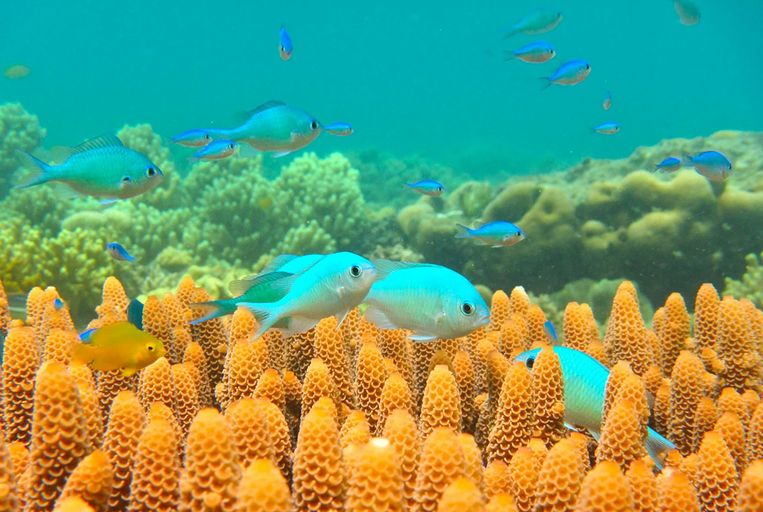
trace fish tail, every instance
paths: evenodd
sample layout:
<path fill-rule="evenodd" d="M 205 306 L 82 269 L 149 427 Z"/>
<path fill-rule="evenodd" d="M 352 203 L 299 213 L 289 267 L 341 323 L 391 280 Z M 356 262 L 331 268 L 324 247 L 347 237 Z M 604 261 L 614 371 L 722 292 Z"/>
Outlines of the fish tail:
<path fill-rule="evenodd" d="M 466 238 L 470 238 L 472 235 L 472 230 L 468 227 L 461 224 L 456 224 L 457 227 L 463 231 L 457 234 L 456 234 L 455 238 L 462 239 Z"/>
<path fill-rule="evenodd" d="M 193 306 L 211 308 L 210 312 L 200 318 L 190 321 L 191 325 L 196 325 L 207 321 L 234 313 L 237 306 L 229 300 L 219 300 L 215 301 L 210 301 L 190 304 Z"/>
<path fill-rule="evenodd" d="M 18 156 L 24 165 L 36 173 L 27 181 L 14 187 L 21 189 L 43 184 L 53 179 L 53 167 L 45 162 L 26 152 L 21 151 L 17 151 Z"/>
<path fill-rule="evenodd" d="M 514 51 L 512 50 L 505 50 L 504 53 L 504 60 L 506 61 L 510 61 L 516 59 L 516 55 Z"/>
<path fill-rule="evenodd" d="M 658 469 L 662 469 L 667 452 L 676 448 L 674 444 L 654 430 L 649 427 L 646 443 L 646 449 Z"/>
<path fill-rule="evenodd" d="M 548 89 L 553 83 L 550 77 L 540 77 L 540 80 L 544 80 L 546 82 L 545 83 L 542 88 L 541 86 L 541 91 Z"/>

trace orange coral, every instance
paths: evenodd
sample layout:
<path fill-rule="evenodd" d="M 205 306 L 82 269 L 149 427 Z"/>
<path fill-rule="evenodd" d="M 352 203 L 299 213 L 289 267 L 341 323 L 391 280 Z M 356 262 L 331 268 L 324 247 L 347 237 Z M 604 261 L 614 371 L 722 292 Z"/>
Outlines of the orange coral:
<path fill-rule="evenodd" d="M 283 382 L 277 370 L 268 367 L 261 375 L 254 392 L 253 396 L 257 398 L 267 399 L 276 405 L 282 410 L 285 406 L 285 392 Z"/>
<path fill-rule="evenodd" d="M 208 375 L 210 382 L 216 382 L 221 379 L 227 344 L 227 337 L 224 321 L 218 317 L 207 321 L 192 325 L 191 330 L 193 340 L 199 344 L 203 350 L 204 355 L 207 361 Z M 192 298 L 192 302 L 206 302 L 211 300 L 210 296 L 204 289 L 198 288 L 194 292 Z M 204 314 L 203 309 L 198 307 L 193 310 L 194 319 L 201 318 Z M 178 298 L 183 301 L 178 290 Z"/>
<path fill-rule="evenodd" d="M 646 455 L 638 411 L 632 401 L 625 400 L 615 403 L 605 420 L 602 429 L 600 441 L 596 453 L 597 461 L 611 460 L 619 464 L 625 470 L 631 462 Z"/>
<path fill-rule="evenodd" d="M 411 392 L 406 381 L 399 373 L 395 372 L 388 376 L 383 387 L 380 402 L 380 414 L 376 432 L 379 435 L 385 426 L 387 417 L 396 409 L 403 409 L 413 414 L 414 410 Z"/>
<path fill-rule="evenodd" d="M 57 361 L 67 366 L 72 359 L 72 351 L 74 347 L 79 342 L 76 331 L 53 328 L 49 332 L 45 341 L 43 355 L 43 361 Z"/>
<path fill-rule="evenodd" d="M 629 376 L 633 375 L 630 365 L 627 361 L 618 361 L 611 369 L 606 384 L 604 402 L 602 413 L 602 424 L 603 424 L 618 395 L 619 389 L 622 384 Z"/>
<path fill-rule="evenodd" d="M 669 379 L 664 379 L 662 383 L 658 389 L 654 399 L 654 420 L 655 426 L 658 431 L 666 431 L 669 423 L 670 394 L 671 390 Z"/>
<path fill-rule="evenodd" d="M 439 502 L 437 512 L 483 512 L 485 505 L 481 494 L 474 482 L 467 478 L 461 477 L 452 482 L 445 490 Z"/>
<path fill-rule="evenodd" d="M 379 419 L 380 401 L 386 377 L 382 355 L 375 342 L 365 341 L 361 347 L 357 359 L 357 377 L 355 383 L 355 391 L 358 407 L 364 411 L 367 417 L 370 428 L 374 432 Z"/>
<path fill-rule="evenodd" d="M 258 459 L 266 458 L 274 461 L 273 448 L 268 428 L 267 420 L 262 399 L 244 398 L 230 405 L 225 414 L 232 434 L 234 444 L 238 453 L 238 458 L 242 466 L 248 465 Z"/>
<path fill-rule="evenodd" d="M 103 414 L 100 407 L 99 398 L 95 386 L 91 371 L 86 365 L 77 364 L 70 367 L 69 372 L 75 380 L 82 407 L 86 422 L 86 427 L 90 446 L 100 446 L 103 435 L 104 426 L 103 419 Z"/>
<path fill-rule="evenodd" d="M 236 500 L 236 491 L 241 475 L 238 459 L 231 432 L 224 417 L 215 409 L 205 408 L 199 412 L 191 425 L 186 443 L 185 462 L 180 483 L 180 510 L 198 511 L 214 509 L 231 510 Z"/>
<path fill-rule="evenodd" d="M 263 400 L 261 406 L 265 414 L 273 449 L 273 457 L 284 477 L 289 481 L 291 474 L 291 437 L 287 421 L 282 412 L 277 406 L 268 401 Z"/>
<path fill-rule="evenodd" d="M 692 451 L 693 439 L 693 425 L 698 405 L 703 395 L 703 378 L 705 371 L 702 363 L 696 355 L 689 351 L 682 351 L 675 362 L 671 376 L 670 391 L 668 435 L 682 454 L 686 455 Z"/>
<path fill-rule="evenodd" d="M 464 456 L 464 475 L 468 478 L 481 490 L 483 489 L 483 469 L 481 452 L 472 435 L 465 433 L 460 433 L 458 437 L 459 446 Z"/>
<path fill-rule="evenodd" d="M 735 467 L 738 475 L 741 475 L 747 466 L 748 460 L 747 454 L 745 448 L 745 431 L 744 427 L 736 414 L 731 412 L 725 412 L 720 416 L 715 425 L 714 430 L 722 435 L 725 442 L 734 461 Z"/>
<path fill-rule="evenodd" d="M 485 467 L 483 476 L 485 487 L 485 495 L 489 498 L 500 494 L 509 492 L 510 488 L 510 472 L 507 464 L 500 460 L 495 459 Z"/>
<path fill-rule="evenodd" d="M 180 460 L 178 454 L 178 440 L 175 431 L 169 422 L 161 418 L 151 418 L 140 436 L 135 456 L 134 471 L 128 508 L 128 512 L 150 512 L 156 510 L 171 510 L 178 505 L 179 492 Z"/>
<path fill-rule="evenodd" d="M 39 355 L 33 328 L 27 327 L 13 326 L 9 331 L 4 344 L 3 371 L 3 388 L 4 420 L 7 442 L 20 441 L 28 445 L 30 439 L 32 426 L 33 384 L 39 361 Z"/>
<path fill-rule="evenodd" d="M 411 340 L 408 339 L 406 330 L 401 329 L 389 329 L 379 331 L 378 344 L 379 348 L 382 354 L 385 358 L 390 358 L 394 363 L 397 369 L 410 387 L 413 383 L 413 372 L 411 356 Z"/>
<path fill-rule="evenodd" d="M 696 295 L 694 313 L 694 336 L 699 349 L 708 348 L 714 348 L 716 344 L 718 326 L 720 309 L 720 301 L 716 288 L 710 283 L 704 283 L 700 287 Z"/>
<path fill-rule="evenodd" d="M 528 328 L 528 336 L 530 345 L 538 343 L 545 344 L 549 342 L 548 336 L 545 329 L 546 316 L 543 311 L 538 305 L 532 304 L 529 307 L 525 316 Z"/>
<path fill-rule="evenodd" d="M 726 412 L 730 412 L 736 414 L 745 427 L 748 425 L 750 418 L 747 407 L 742 397 L 734 388 L 726 387 L 721 392 L 717 400 L 717 407 L 719 416 Z"/>
<path fill-rule="evenodd" d="M 346 512 L 403 512 L 404 508 L 402 474 L 395 453 L 395 449 L 386 438 L 374 438 L 360 448 L 350 472 L 347 495 Z"/>
<path fill-rule="evenodd" d="M 130 391 L 120 391 L 115 398 L 110 411 L 107 429 L 104 439 L 103 448 L 112 464 L 113 472 L 113 487 L 109 502 L 109 507 L 114 510 L 122 510 L 127 505 L 133 473 L 134 458 L 138 445 L 139 437 L 144 425 L 145 419 L 143 408 L 134 393 Z"/>
<path fill-rule="evenodd" d="M 751 460 L 763 459 L 763 401 L 756 408 L 753 414 L 750 424 L 748 434 L 748 447 Z"/>
<path fill-rule="evenodd" d="M 514 454 L 508 466 L 509 476 L 509 484 L 511 493 L 514 498 L 517 510 L 521 512 L 528 512 L 534 509 L 535 501 L 535 494 L 541 467 L 541 462 L 531 449 L 525 446 L 518 449 Z"/>
<path fill-rule="evenodd" d="M 174 346 L 174 342 L 168 320 L 162 305 L 162 301 L 152 294 L 146 300 L 144 304 L 142 317 L 143 325 L 143 330 L 151 334 L 162 342 L 167 352 L 167 356 L 174 355 L 175 351 Z"/>
<path fill-rule="evenodd" d="M 127 320 L 127 310 L 130 300 L 126 294 L 123 286 L 119 280 L 113 276 L 109 276 L 104 282 L 102 290 L 102 304 L 96 308 L 99 318 L 103 318 L 107 312 L 116 314 L 116 321 L 122 321 Z"/>
<path fill-rule="evenodd" d="M 163 403 L 173 409 L 176 391 L 172 374 L 171 366 L 166 358 L 161 357 L 153 363 L 145 368 L 140 373 L 138 389 L 138 398 L 146 411 L 152 403 L 157 402 Z"/>
<path fill-rule="evenodd" d="M 615 401 L 630 401 L 634 404 L 639 422 L 642 439 L 646 439 L 650 412 L 647 396 L 646 388 L 642 380 L 639 376 L 634 374 L 627 377 L 619 387 Z"/>
<path fill-rule="evenodd" d="M 440 498 L 448 485 L 458 478 L 464 476 L 464 457 L 458 445 L 457 437 L 454 432 L 447 428 L 435 428 L 423 444 L 416 483 L 415 492 L 416 510 L 420 512 L 431 512 L 435 511 Z"/>
<path fill-rule="evenodd" d="M 173 403 L 173 410 L 184 439 L 187 433 L 191 423 L 200 408 L 198 392 L 194 379 L 194 373 L 197 369 L 190 363 L 180 363 L 172 365 L 171 370 L 175 393 Z"/>
<path fill-rule="evenodd" d="M 340 430 L 340 444 L 343 449 L 353 445 L 358 447 L 364 445 L 371 440 L 371 435 L 369 426 L 364 412 L 359 410 L 351 410 L 347 416 Z"/>
<path fill-rule="evenodd" d="M 251 341 L 251 339 L 256 332 L 257 322 L 253 314 L 249 309 L 242 307 L 238 307 L 231 317 L 230 330 L 229 338 L 231 345 L 239 341 Z"/>
<path fill-rule="evenodd" d="M 488 456 L 489 460 L 499 459 L 508 462 L 516 450 L 525 444 L 531 437 L 533 428 L 532 379 L 531 375 L 524 365 L 516 364 L 511 366 L 504 380 L 496 412 L 495 421 L 489 435 Z"/>
<path fill-rule="evenodd" d="M 515 286 L 510 293 L 510 313 L 516 313 L 526 317 L 530 304 L 530 300 L 525 290 L 522 286 Z"/>
<path fill-rule="evenodd" d="M 505 357 L 511 358 L 528 349 L 530 344 L 529 329 L 527 321 L 523 315 L 516 313 L 512 313 L 507 321 L 504 322 L 501 328 L 499 342 L 497 347 Z"/>
<path fill-rule="evenodd" d="M 645 326 L 639 310 L 638 298 L 630 282 L 624 281 L 618 288 L 613 300 L 613 305 L 604 343 L 608 360 L 614 364 L 621 361 L 628 361 L 635 374 L 642 375 L 652 362 L 652 351 L 647 339 Z"/>
<path fill-rule="evenodd" d="M 736 510 L 740 512 L 754 512 L 763 510 L 763 460 L 758 460 L 750 465 L 743 475 L 739 489 L 736 505 Z"/>
<path fill-rule="evenodd" d="M 109 459 L 103 451 L 97 449 L 81 460 L 67 481 L 59 498 L 59 502 L 71 496 L 77 496 L 81 498 L 97 511 L 104 512 L 108 511 L 108 500 L 111 492 L 113 477 Z"/>
<path fill-rule="evenodd" d="M 342 511 L 344 502 L 344 474 L 342 464 L 342 457 L 337 426 L 334 416 L 328 411 L 333 406 L 328 398 L 324 397 L 318 401 L 303 419 L 294 456 L 293 473 L 293 485 L 295 509 L 300 512 Z"/>
<path fill-rule="evenodd" d="M 54 512 L 95 512 L 93 508 L 87 503 L 79 497 L 68 497 L 60 503 L 55 507 Z"/>
<path fill-rule="evenodd" d="M 633 510 L 633 501 L 626 478 L 622 474 L 618 465 L 611 461 L 602 461 L 597 464 L 585 477 L 582 483 L 576 506 L 576 511 L 583 512 L 629 512 Z"/>
<path fill-rule="evenodd" d="M 738 485 L 737 481 L 738 477 L 731 454 L 721 434 L 713 431 L 704 435 L 698 454 L 698 472 L 695 484 L 697 495 L 703 511 L 718 512 L 733 510 L 734 503 Z"/>
<path fill-rule="evenodd" d="M 280 330 L 272 329 L 263 334 L 263 338 L 267 346 L 270 359 L 269 362 L 268 367 L 280 370 L 286 367 L 286 357 L 287 351 L 285 343 L 285 338 Z"/>
<path fill-rule="evenodd" d="M 193 279 L 189 276 L 184 276 L 179 284 L 175 294 L 180 303 L 188 307 L 194 301 L 194 297 L 197 288 L 195 283 Z"/>
<path fill-rule="evenodd" d="M 192 342 L 186 348 L 183 359 L 184 363 L 191 363 L 197 371 L 191 373 L 196 381 L 196 385 L 198 392 L 199 402 L 201 406 L 208 406 L 212 404 L 212 390 L 208 374 L 208 370 L 206 358 L 201 347 L 198 343 Z"/>
<path fill-rule="evenodd" d="M 314 355 L 313 347 L 314 343 L 315 328 L 312 328 L 305 332 L 297 334 L 285 339 L 284 343 L 287 348 L 287 367 L 291 370 L 298 376 L 300 380 L 304 380 L 307 369 Z"/>
<path fill-rule="evenodd" d="M 241 479 L 237 495 L 238 499 L 234 509 L 235 512 L 291 512 L 291 498 L 288 485 L 283 476 L 269 459 L 258 459 L 250 464 L 245 470 Z"/>
<path fill-rule="evenodd" d="M 515 512 L 518 510 L 511 495 L 506 493 L 500 493 L 492 497 L 486 505 L 485 512 Z"/>
<path fill-rule="evenodd" d="M 313 405 L 322 397 L 328 397 L 335 401 L 336 397 L 336 388 L 328 368 L 324 362 L 318 358 L 314 358 L 311 362 L 307 370 L 302 388 L 302 421 L 310 411 Z"/>
<path fill-rule="evenodd" d="M 581 310 L 580 305 L 576 302 L 569 302 L 565 308 L 563 318 L 563 323 L 564 345 L 577 350 L 584 351 L 590 341 L 590 325 Z"/>
<path fill-rule="evenodd" d="M 565 435 L 566 431 L 564 424 L 564 387 L 562 370 L 559 358 L 550 346 L 540 351 L 533 366 L 532 373 L 532 390 L 535 422 L 534 435 L 541 438 L 549 448 Z"/>
<path fill-rule="evenodd" d="M 753 359 L 757 349 L 752 340 L 749 322 L 743 308 L 737 301 L 730 297 L 724 297 L 721 302 L 717 342 L 718 354 L 724 365 L 724 370 L 722 376 L 724 386 L 731 386 L 743 393 L 745 386 L 753 384 L 758 377 L 757 364 Z"/>
<path fill-rule="evenodd" d="M 30 481 L 27 490 L 27 510 L 35 512 L 50 510 L 66 480 L 82 458 L 89 450 L 85 421 L 75 383 L 62 364 L 54 361 L 42 365 L 37 374 L 34 398 L 34 409 L 30 455 Z"/>
<path fill-rule="evenodd" d="M 697 404 L 693 422 L 691 452 L 696 452 L 705 433 L 711 431 L 714 427 L 719 415 L 712 399 L 708 397 L 703 397 Z"/>
<path fill-rule="evenodd" d="M 476 418 L 476 412 L 474 404 L 475 392 L 475 376 L 474 367 L 467 352 L 459 350 L 453 357 L 452 366 L 453 373 L 456 379 L 461 404 L 462 416 L 462 423 L 461 428 L 471 430 Z"/>
<path fill-rule="evenodd" d="M 538 512 L 548 512 L 566 510 L 571 510 L 578 495 L 583 477 L 583 464 L 575 441 L 568 439 L 562 439 L 550 449 L 541 467 L 535 493 L 536 504 L 534 510 Z"/>
<path fill-rule="evenodd" d="M 11 317 L 9 305 L 8 298 L 2 283 L 2 280 L 0 280 L 0 335 L 5 336 L 10 326 L 11 321 Z"/>
<path fill-rule="evenodd" d="M 654 511 L 657 507 L 657 484 L 650 465 L 644 459 L 639 459 L 632 463 L 625 475 L 628 481 L 631 496 L 633 500 L 633 508 L 634 512 L 649 512 Z"/>
<path fill-rule="evenodd" d="M 386 421 L 382 435 L 389 440 L 395 450 L 400 467 L 403 486 L 403 494 L 407 510 L 412 510 L 415 504 L 415 489 L 420 447 L 420 440 L 415 421 L 410 413 L 402 409 L 398 409 L 391 412 Z"/>
<path fill-rule="evenodd" d="M 460 402 L 457 384 L 455 378 L 446 365 L 437 365 L 429 375 L 424 392 L 419 423 L 421 434 L 425 439 L 435 428 L 445 427 L 455 431 L 459 431 L 461 419 Z"/>
<path fill-rule="evenodd" d="M 0 511 L 7 512 L 11 512 L 19 509 L 19 505 L 18 501 L 16 483 L 14 476 L 13 466 L 11 457 L 2 438 L 0 438 Z M 0 301 L 2 298 L 2 284 L 0 281 Z"/>
<path fill-rule="evenodd" d="M 335 384 L 339 401 L 346 404 L 350 407 L 354 406 L 353 388 L 348 355 L 345 351 L 344 340 L 340 332 L 337 328 L 337 321 L 335 317 L 329 317 L 321 320 L 315 327 L 314 348 L 314 356 L 322 359 L 328 368 Z"/>
<path fill-rule="evenodd" d="M 670 374 L 677 358 L 681 351 L 687 347 L 686 342 L 691 333 L 690 324 L 690 318 L 682 296 L 674 292 L 668 296 L 664 307 L 665 315 L 663 323 L 659 330 L 656 330 L 660 343 L 661 358 L 660 363 L 662 369 L 665 374 Z"/>
<path fill-rule="evenodd" d="M 508 320 L 510 311 L 510 300 L 508 295 L 504 291 L 499 289 L 493 293 L 490 305 L 490 319 L 489 330 L 494 331 L 500 331 L 504 323 Z"/>

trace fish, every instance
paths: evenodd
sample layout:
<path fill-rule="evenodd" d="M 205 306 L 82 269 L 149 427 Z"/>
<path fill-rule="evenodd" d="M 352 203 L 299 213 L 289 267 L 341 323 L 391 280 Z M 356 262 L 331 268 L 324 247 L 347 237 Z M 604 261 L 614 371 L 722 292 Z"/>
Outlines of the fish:
<path fill-rule="evenodd" d="M 61 298 L 57 297 L 53 300 L 53 305 L 55 309 L 60 311 L 64 308 L 65 304 Z"/>
<path fill-rule="evenodd" d="M 406 329 L 412 331 L 410 338 L 418 342 L 425 342 L 437 339 L 452 339 L 464 336 L 489 322 L 490 311 L 483 298 L 471 282 L 462 275 L 446 267 L 427 263 L 398 262 L 387 260 L 373 260 L 379 270 L 380 278 L 372 286 L 364 302 L 369 305 L 364 314 L 366 319 L 382 329 Z"/>
<path fill-rule="evenodd" d="M 282 24 L 279 30 L 279 55 L 282 60 L 286 61 L 290 59 L 293 51 L 293 45 L 290 37 L 288 33 Z"/>
<path fill-rule="evenodd" d="M 522 18 L 509 28 L 504 35 L 504 40 L 520 33 L 528 35 L 534 35 L 552 31 L 562 20 L 563 16 L 561 12 L 545 11 L 537 11 L 529 14 Z"/>
<path fill-rule="evenodd" d="M 558 343 L 558 335 L 554 325 L 552 321 L 546 320 L 543 325 L 545 331 L 548 337 L 551 344 L 555 344 Z"/>
<path fill-rule="evenodd" d="M 445 187 L 440 183 L 434 180 L 429 179 L 425 179 L 414 183 L 405 183 L 406 186 L 419 193 L 424 195 L 433 196 L 439 196 L 445 191 Z"/>
<path fill-rule="evenodd" d="M 605 122 L 598 125 L 593 128 L 593 131 L 600 134 L 611 135 L 617 134 L 620 130 L 620 125 L 616 122 L 611 121 L 609 122 Z"/>
<path fill-rule="evenodd" d="M 710 151 L 705 151 L 693 156 L 687 155 L 682 160 L 683 166 L 692 167 L 699 173 L 711 181 L 720 182 L 724 181 L 731 175 L 732 169 L 732 163 L 725 155 L 717 151 L 712 150 Z"/>
<path fill-rule="evenodd" d="M 688 0 L 673 0 L 675 10 L 678 15 L 680 23 L 684 25 L 690 26 L 698 24 L 701 18 L 701 13 L 697 5 Z"/>
<path fill-rule="evenodd" d="M 281 298 L 272 302 L 238 302 L 238 306 L 246 307 L 252 311 L 260 325 L 254 337 L 257 338 L 280 321 L 288 318 L 288 326 L 280 328 L 285 336 L 307 331 L 314 326 L 323 318 L 330 316 L 336 316 L 341 324 L 349 311 L 361 303 L 378 275 L 375 265 L 362 256 L 348 252 L 340 252 L 326 255 L 302 272 L 285 276 L 270 283 L 271 288 L 277 292 L 281 290 L 285 292 Z"/>
<path fill-rule="evenodd" d="M 213 137 L 226 139 L 246 144 L 259 151 L 274 153 L 274 156 L 283 156 L 306 146 L 312 142 L 322 131 L 322 127 L 319 121 L 304 111 L 287 105 L 279 101 L 273 100 L 260 105 L 250 112 L 248 120 L 238 127 L 230 129 L 213 129 L 207 130 Z"/>
<path fill-rule="evenodd" d="M 137 328 L 141 330 L 143 329 L 143 314 L 144 304 L 137 299 L 132 299 L 128 305 L 127 310 L 127 320 Z"/>
<path fill-rule="evenodd" d="M 207 130 L 199 129 L 192 129 L 181 133 L 172 137 L 171 141 L 176 144 L 187 147 L 202 147 L 212 142 L 213 138 Z"/>
<path fill-rule="evenodd" d="M 192 304 L 192 306 L 207 308 L 211 311 L 204 316 L 191 322 L 193 325 L 234 313 L 240 302 L 273 302 L 283 297 L 287 290 L 282 287 L 276 287 L 270 286 L 278 279 L 302 272 L 325 256 L 321 254 L 311 254 L 302 256 L 290 255 L 281 255 L 273 259 L 270 264 L 265 267 L 259 275 L 248 276 L 234 281 L 229 284 L 229 290 L 234 297 L 227 299 L 223 299 Z"/>
<path fill-rule="evenodd" d="M 323 131 L 332 135 L 339 136 L 347 136 L 351 135 L 354 131 L 353 127 L 349 123 L 343 122 L 335 122 L 323 126 Z"/>
<path fill-rule="evenodd" d="M 602 106 L 603 110 L 608 111 L 612 106 L 612 96 L 611 92 L 607 92 L 602 102 Z"/>
<path fill-rule="evenodd" d="M 656 171 L 662 170 L 668 172 L 674 172 L 679 170 L 682 166 L 682 162 L 680 158 L 670 156 L 666 158 L 656 165 L 655 168 Z"/>
<path fill-rule="evenodd" d="M 135 261 L 135 258 L 131 255 L 128 252 L 120 243 L 116 242 L 110 242 L 106 244 L 106 248 L 109 253 L 114 259 L 131 263 Z"/>
<path fill-rule="evenodd" d="M 75 346 L 73 350 L 73 360 L 89 365 L 92 369 L 101 371 L 122 370 L 123 376 L 128 377 L 135 374 L 139 370 L 149 365 L 167 353 L 161 341 L 150 334 L 140 330 L 134 325 L 126 321 L 122 321 L 96 329 L 87 330 L 79 338 L 84 342 Z"/>
<path fill-rule="evenodd" d="M 238 143 L 230 140 L 221 139 L 219 140 L 214 140 L 195 153 L 192 158 L 194 160 L 218 160 L 226 158 L 234 154 L 238 146 Z"/>
<path fill-rule="evenodd" d="M 587 78 L 591 70 L 591 66 L 587 61 L 580 59 L 574 59 L 561 64 L 549 77 L 541 77 L 548 82 L 544 88 L 546 88 L 554 84 L 558 85 L 569 86 L 578 84 Z"/>
<path fill-rule="evenodd" d="M 4 70 L 3 74 L 6 78 L 14 80 L 25 78 L 31 74 L 31 69 L 24 65 L 20 64 L 16 64 L 8 67 Z"/>
<path fill-rule="evenodd" d="M 22 157 L 39 171 L 37 175 L 15 188 L 26 188 L 50 182 L 61 182 L 78 193 L 97 198 L 103 198 L 108 201 L 131 198 L 151 190 L 161 183 L 164 175 L 160 168 L 145 155 L 126 146 L 115 136 L 108 135 L 91 139 L 73 148 L 72 153 L 64 162 L 58 165 L 51 165 L 44 162 L 28 153 L 19 152 Z"/>
<path fill-rule="evenodd" d="M 473 229 L 457 223 L 462 232 L 456 235 L 456 238 L 463 239 L 472 239 L 476 241 L 478 245 L 488 245 L 494 248 L 511 246 L 520 242 L 526 238 L 523 230 L 511 222 L 505 221 L 494 221 L 482 225 Z"/>
<path fill-rule="evenodd" d="M 505 54 L 507 60 L 513 58 L 529 63 L 544 63 L 554 58 L 556 54 L 555 50 L 551 44 L 543 41 L 539 41 L 535 42 L 529 43 L 513 51 L 506 51 Z"/>
<path fill-rule="evenodd" d="M 606 384 L 609 376 L 609 370 L 597 360 L 581 351 L 561 346 L 556 346 L 552 348 L 559 358 L 561 364 L 564 384 L 565 410 L 565 422 L 570 425 L 585 428 L 597 441 L 600 437 Z M 657 432 L 649 427 L 646 443 L 647 451 L 654 461 L 658 468 L 662 467 L 664 454 L 676 447 L 672 443 Z M 521 353 L 514 361 L 524 364 L 531 369 L 541 349 L 539 348 Z"/>

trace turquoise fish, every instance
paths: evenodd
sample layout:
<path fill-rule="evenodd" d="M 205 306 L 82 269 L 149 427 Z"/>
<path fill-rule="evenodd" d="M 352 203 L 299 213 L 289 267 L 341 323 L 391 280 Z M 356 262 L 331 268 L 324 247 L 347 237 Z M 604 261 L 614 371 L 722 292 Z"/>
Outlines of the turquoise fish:
<path fill-rule="evenodd" d="M 348 252 L 339 252 L 324 256 L 301 273 L 288 275 L 272 282 L 270 286 L 278 293 L 284 293 L 279 300 L 268 302 L 255 302 L 243 301 L 236 304 L 251 310 L 260 324 L 255 338 L 260 336 L 270 328 L 288 318 L 288 327 L 281 328 L 285 336 L 307 331 L 318 323 L 323 317 L 336 316 L 340 324 L 350 310 L 360 304 L 378 275 L 376 268 L 370 261 L 356 254 Z"/>
<path fill-rule="evenodd" d="M 522 18 L 509 28 L 504 35 L 504 39 L 508 38 L 520 33 L 528 35 L 532 35 L 544 33 L 553 30 L 561 21 L 563 17 L 562 12 L 544 11 L 537 11 L 529 14 Z"/>
<path fill-rule="evenodd" d="M 602 102 L 602 106 L 603 110 L 608 111 L 612 106 L 612 96 L 611 92 L 607 92 Z"/>
<path fill-rule="evenodd" d="M 368 306 L 364 316 L 381 329 L 407 329 L 412 331 L 411 340 L 423 342 L 439 338 L 450 339 L 461 337 L 488 323 L 490 311 L 483 298 L 473 285 L 462 275 L 448 268 L 433 264 L 397 262 L 386 260 L 373 261 L 382 277 L 372 285 L 365 302 Z"/>
<path fill-rule="evenodd" d="M 539 41 L 535 42 L 529 43 L 513 51 L 508 51 L 505 53 L 507 60 L 511 58 L 515 58 L 524 62 L 531 63 L 544 63 L 552 59 L 556 54 L 555 50 L 551 44 L 543 41 Z"/>
<path fill-rule="evenodd" d="M 282 60 L 286 61 L 290 59 L 293 51 L 293 44 L 290 36 L 286 30 L 286 28 L 282 25 L 279 30 L 279 55 Z"/>
<path fill-rule="evenodd" d="M 575 85 L 585 80 L 590 73 L 591 67 L 587 61 L 580 59 L 575 59 L 561 64 L 549 77 L 541 77 L 548 82 L 544 88 L 546 88 L 554 84 L 558 85 L 567 86 Z"/>
<path fill-rule="evenodd" d="M 699 173 L 711 181 L 721 182 L 726 180 L 731 175 L 732 169 L 732 163 L 725 155 L 717 151 L 703 151 L 694 156 L 686 155 L 683 160 L 683 166 L 692 167 Z"/>
<path fill-rule="evenodd" d="M 129 254 L 129 253 L 120 243 L 116 242 L 110 242 L 106 244 L 106 250 L 114 259 L 131 263 L 135 261 L 135 257 Z"/>
<path fill-rule="evenodd" d="M 415 191 L 421 194 L 431 196 L 440 196 L 445 191 L 445 187 L 440 183 L 435 180 L 427 179 L 412 183 L 406 183 L 405 185 Z"/>
<path fill-rule="evenodd" d="M 482 225 L 473 229 L 457 223 L 462 232 L 456 235 L 456 238 L 463 239 L 472 239 L 476 241 L 478 245 L 488 245 L 494 248 L 513 246 L 526 238 L 524 233 L 521 228 L 510 222 L 504 221 L 494 221 Z"/>
<path fill-rule="evenodd" d="M 617 134 L 620 130 L 620 126 L 617 122 L 609 121 L 610 122 L 605 122 L 598 125 L 593 128 L 596 133 L 607 135 L 612 135 Z"/>
<path fill-rule="evenodd" d="M 26 188 L 50 182 L 57 182 L 65 184 L 78 193 L 110 201 L 134 197 L 155 188 L 162 180 L 163 174 L 159 167 L 143 154 L 127 147 L 115 136 L 101 136 L 87 141 L 74 148 L 70 156 L 60 165 L 50 165 L 27 153 L 21 153 L 41 172 L 18 188 Z"/>
<path fill-rule="evenodd" d="M 565 422 L 575 427 L 583 427 L 588 431 L 598 440 L 600 436 L 606 384 L 609 376 L 609 370 L 598 361 L 583 352 L 562 346 L 556 346 L 552 348 L 559 358 L 563 373 L 565 405 Z M 646 449 L 658 467 L 662 467 L 663 458 L 667 451 L 675 448 L 674 444 L 649 427 L 646 443 Z M 516 357 L 515 361 L 523 363 L 531 369 L 541 349 L 535 349 L 523 353 Z"/>
<path fill-rule="evenodd" d="M 234 154 L 238 146 L 238 143 L 230 140 L 220 139 L 211 142 L 197 151 L 193 156 L 192 159 L 197 160 L 218 160 L 226 158 Z"/>
<path fill-rule="evenodd" d="M 337 136 L 348 136 L 354 134 L 354 129 L 350 123 L 342 122 L 335 122 L 323 126 L 323 131 L 329 134 Z"/>
<path fill-rule="evenodd" d="M 208 131 L 201 129 L 191 129 L 172 137 L 171 141 L 179 145 L 189 147 L 201 147 L 205 146 L 211 142 L 212 138 Z"/>
<path fill-rule="evenodd" d="M 655 166 L 655 170 L 662 170 L 668 172 L 673 172 L 677 171 L 681 168 L 682 164 L 681 158 L 673 157 L 667 157 Z"/>

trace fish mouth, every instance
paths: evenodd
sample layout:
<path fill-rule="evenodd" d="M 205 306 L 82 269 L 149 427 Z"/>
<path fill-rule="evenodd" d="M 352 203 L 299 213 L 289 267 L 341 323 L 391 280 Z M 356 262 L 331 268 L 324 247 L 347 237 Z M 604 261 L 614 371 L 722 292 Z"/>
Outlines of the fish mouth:
<path fill-rule="evenodd" d="M 488 324 L 490 320 L 490 315 L 488 314 L 484 314 L 479 317 L 479 318 L 477 322 L 477 326 L 480 327 Z"/>

